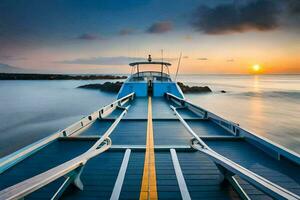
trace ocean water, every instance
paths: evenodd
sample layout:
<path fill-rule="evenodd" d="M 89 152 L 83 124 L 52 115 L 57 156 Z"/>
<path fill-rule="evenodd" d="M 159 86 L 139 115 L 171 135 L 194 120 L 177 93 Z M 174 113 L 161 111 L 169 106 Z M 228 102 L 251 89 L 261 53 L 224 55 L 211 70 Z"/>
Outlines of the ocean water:
<path fill-rule="evenodd" d="M 196 85 L 201 86 L 208 85 L 213 91 L 213 93 L 200 95 L 186 95 L 186 98 L 198 105 L 227 119 L 235 122 L 254 133 L 261 135 L 294 151 L 300 154 L 300 75 L 238 75 L 199 75 L 195 76 L 180 76 L 178 80 L 184 82 L 189 85 Z M 220 90 L 225 90 L 227 93 L 221 93 Z"/>
<path fill-rule="evenodd" d="M 237 123 L 249 130 L 272 140 L 294 151 L 300 153 L 300 75 L 262 75 L 258 76 L 236 75 L 183 75 L 178 77 L 178 81 L 181 81 L 189 85 L 208 85 L 214 92 L 206 94 L 191 94 L 185 97 L 200 106 L 220 115 L 227 119 Z M 0 81 L 0 157 L 4 156 L 18 149 L 59 130 L 62 129 L 86 115 L 103 106 L 115 99 L 116 94 L 106 93 L 95 90 L 76 89 L 77 86 L 89 83 L 99 83 L 107 81 L 72 81 L 60 80 L 58 81 Z M 220 93 L 223 89 L 227 93 Z"/>
<path fill-rule="evenodd" d="M 43 81 L 21 81 L 0 81 L 0 157 L 1 157 L 18 149 L 53 133 L 68 126 L 97 109 L 109 103 L 115 99 L 116 94 L 104 93 L 94 90 L 81 89 L 75 88 L 81 85 L 104 81 L 75 81 L 71 80 Z"/>

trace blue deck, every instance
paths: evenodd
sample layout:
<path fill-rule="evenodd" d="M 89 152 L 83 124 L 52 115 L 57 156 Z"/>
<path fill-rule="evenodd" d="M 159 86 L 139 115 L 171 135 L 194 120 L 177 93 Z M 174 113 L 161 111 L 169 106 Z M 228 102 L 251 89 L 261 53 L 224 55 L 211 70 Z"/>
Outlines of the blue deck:
<path fill-rule="evenodd" d="M 146 142 L 147 120 L 125 120 L 120 122 L 116 129 L 112 132 L 111 137 L 113 145 L 144 145 L 147 143 Z"/>
<path fill-rule="evenodd" d="M 218 125 L 209 120 L 186 120 L 186 121 L 188 124 L 198 136 L 233 136 L 230 132 L 224 129 Z"/>
<path fill-rule="evenodd" d="M 155 155 L 156 172 L 157 184 L 158 198 L 161 199 L 181 199 L 181 195 L 180 191 L 173 166 L 171 157 L 170 152 L 156 152 Z"/>
<path fill-rule="evenodd" d="M 0 190 L 36 175 L 54 167 L 79 155 L 86 151 L 93 143 L 93 141 L 55 141 L 23 161 L 17 164 L 6 171 L 0 175 Z"/>
<path fill-rule="evenodd" d="M 148 107 L 148 103 L 147 98 L 137 98 L 130 103 L 130 107 L 127 114 L 124 117 L 124 119 L 147 119 Z"/>
<path fill-rule="evenodd" d="M 154 144 L 157 145 L 188 145 L 192 137 L 190 135 L 186 130 L 184 126 L 177 120 L 155 120 L 153 121 L 154 139 Z"/>
<path fill-rule="evenodd" d="M 286 160 L 278 161 L 255 146 L 240 138 L 222 140 L 220 137 L 234 137 L 231 133 L 220 126 L 209 120 L 200 119 L 195 113 L 185 108 L 180 108 L 178 112 L 198 136 L 203 137 L 205 142 L 215 151 L 248 169 L 287 189 L 296 194 L 300 195 L 300 181 L 299 166 Z M 240 199 L 230 184 L 222 181 L 220 172 L 213 161 L 204 154 L 187 148 L 176 152 L 191 199 Z M 6 171 L 0 175 L 0 190 L 52 168 L 83 153 L 95 142 L 96 138 L 79 138 L 75 139 L 60 139 L 52 143 Z M 62 199 L 109 199 L 111 195 L 124 156 L 125 148 L 109 150 L 88 161 L 81 176 L 84 187 L 83 192 L 71 186 L 65 192 Z M 170 102 L 163 98 L 153 98 L 152 104 L 153 120 L 154 143 L 156 147 L 160 145 L 166 145 L 171 148 L 175 148 L 179 146 L 188 146 L 192 138 L 190 134 L 179 120 L 170 107 Z M 146 143 L 148 102 L 146 98 L 138 98 L 128 103 L 131 105 L 127 113 L 110 136 L 113 145 L 123 146 L 134 145 L 144 146 Z M 155 159 L 158 199 L 181 199 L 181 195 L 173 165 L 169 149 L 155 149 Z M 121 192 L 120 199 L 139 199 L 144 165 L 145 149 L 136 150 L 132 149 Z M 100 136 L 104 134 L 123 110 L 118 108 L 106 119 L 98 119 L 80 133 L 80 136 Z M 61 178 L 29 195 L 25 199 L 50 199 L 65 179 Z M 252 199 L 268 199 L 271 198 L 245 181 L 237 177 L 238 181 L 242 187 Z"/>
<path fill-rule="evenodd" d="M 88 200 L 101 199 L 109 199 L 111 195 L 114 186 L 119 170 L 124 154 L 124 152 L 107 152 L 103 154 L 90 160 L 85 167 L 85 169 L 81 177 L 82 181 L 84 185 L 84 190 L 82 191 L 77 189 L 73 187 L 66 191 L 62 199 L 84 199 Z"/>
<path fill-rule="evenodd" d="M 285 160 L 279 161 L 270 156 L 263 151 L 250 144 L 245 141 L 241 140 L 235 141 L 207 141 L 207 144 L 216 151 L 222 155 L 230 159 L 244 167 L 262 176 L 284 188 L 285 188 L 296 194 L 300 195 L 300 181 L 299 166 L 290 162 Z"/>
<path fill-rule="evenodd" d="M 115 121 L 112 119 L 107 119 L 109 120 L 103 119 L 98 119 L 94 122 L 87 128 L 80 133 L 80 135 L 85 135 L 83 136 L 92 135 L 96 135 L 98 136 L 103 135 L 112 124 Z"/>
<path fill-rule="evenodd" d="M 177 152 L 178 157 L 183 174 L 189 191 L 192 199 L 239 199 L 237 195 L 232 188 L 228 185 L 221 185 L 220 173 L 216 166 L 207 156 L 202 153 L 198 152 Z"/>
<path fill-rule="evenodd" d="M 186 120 L 191 119 L 199 119 L 200 117 L 193 112 L 188 109 L 184 108 L 179 109 L 177 110 L 180 115 L 181 115 L 183 119 L 188 119 Z"/>
<path fill-rule="evenodd" d="M 143 173 L 144 163 L 145 152 L 132 152 L 129 161 L 123 185 L 120 196 L 120 199 L 125 200 L 139 199 L 141 186 Z"/>

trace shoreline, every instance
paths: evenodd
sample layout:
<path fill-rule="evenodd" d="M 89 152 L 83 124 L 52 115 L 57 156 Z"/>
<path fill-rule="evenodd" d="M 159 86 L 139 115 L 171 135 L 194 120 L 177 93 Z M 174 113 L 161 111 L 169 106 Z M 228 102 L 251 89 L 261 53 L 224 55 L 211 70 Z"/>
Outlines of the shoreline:
<path fill-rule="evenodd" d="M 118 79 L 126 79 L 127 77 L 128 76 L 108 75 L 75 75 L 55 74 L 47 74 L 27 73 L 0 73 L 0 80 L 99 80 Z"/>

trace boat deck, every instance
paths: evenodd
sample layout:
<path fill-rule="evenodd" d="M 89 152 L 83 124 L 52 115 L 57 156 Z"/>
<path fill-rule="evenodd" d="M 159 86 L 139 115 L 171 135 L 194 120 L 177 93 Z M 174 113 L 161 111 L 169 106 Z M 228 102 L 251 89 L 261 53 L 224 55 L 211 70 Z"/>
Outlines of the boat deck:
<path fill-rule="evenodd" d="M 153 98 L 151 103 L 152 115 L 150 119 L 148 111 L 149 107 L 147 98 L 137 98 L 122 107 L 130 105 L 127 113 L 109 136 L 112 142 L 111 148 L 87 161 L 80 176 L 85 189 L 81 190 L 72 185 L 66 189 L 60 199 L 144 199 L 141 190 L 145 180 L 145 171 L 145 165 L 149 163 L 150 174 L 154 173 L 156 183 L 149 183 L 148 187 L 151 188 L 151 184 L 155 184 L 154 191 L 149 192 L 151 199 L 205 199 L 240 199 L 241 195 L 237 192 L 236 187 L 225 180 L 218 165 L 206 154 L 191 148 L 191 141 L 193 137 L 174 113 L 170 106 L 177 106 L 173 102 L 164 98 Z M 235 135 L 229 130 L 209 119 L 205 119 L 186 107 L 178 108 L 178 112 L 192 130 L 214 151 L 253 172 L 295 194 L 300 196 L 300 182 L 299 165 L 283 158 L 279 160 L 259 147 L 242 137 Z M 106 118 L 99 118 L 77 133 L 69 137 L 61 137 L 11 167 L 0 174 L 0 190 L 7 188 L 65 162 L 87 151 L 110 128 L 121 113 L 123 109 L 117 109 Z M 50 199 L 59 189 L 65 180 L 63 176 L 26 196 L 26 199 Z M 235 175 L 238 184 L 250 199 L 272 199 L 269 195 L 254 186 L 242 177 Z M 155 162 L 146 162 L 146 156 L 154 156 Z M 151 134 L 148 129 L 153 129 L 153 147 L 151 147 Z"/>

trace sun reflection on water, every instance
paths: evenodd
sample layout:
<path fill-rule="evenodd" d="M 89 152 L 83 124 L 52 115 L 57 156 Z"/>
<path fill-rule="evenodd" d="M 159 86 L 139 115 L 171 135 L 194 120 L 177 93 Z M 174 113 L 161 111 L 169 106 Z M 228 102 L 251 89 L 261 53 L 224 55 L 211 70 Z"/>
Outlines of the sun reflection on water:
<path fill-rule="evenodd" d="M 262 128 L 265 119 L 263 113 L 263 107 L 264 107 L 260 94 L 262 92 L 261 90 L 260 77 L 257 75 L 256 74 L 253 78 L 253 92 L 256 94 L 252 96 L 250 100 L 250 110 L 249 108 L 250 113 L 249 114 L 251 115 L 250 118 L 253 119 L 248 122 L 251 123 L 251 127 L 255 128 L 257 132 L 258 131 L 259 131 L 261 135 L 265 136 L 266 134 L 265 132 L 261 131 L 261 126 Z"/>

